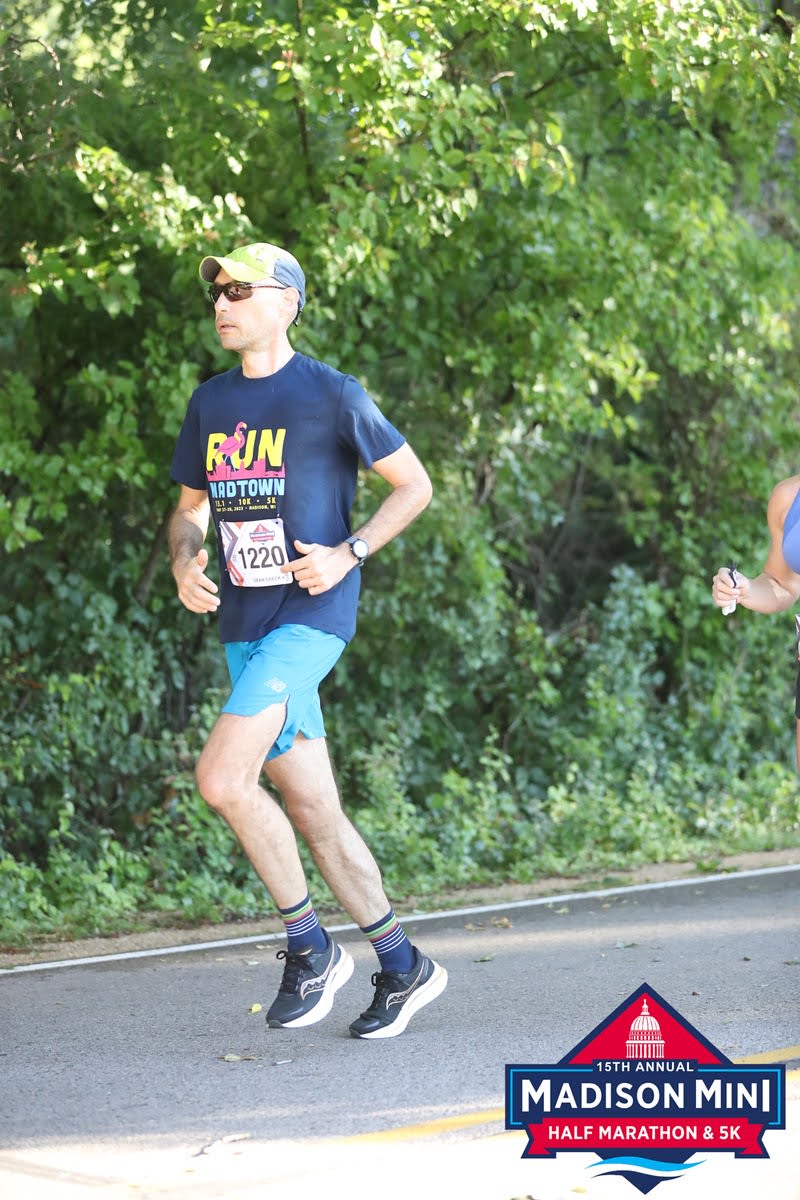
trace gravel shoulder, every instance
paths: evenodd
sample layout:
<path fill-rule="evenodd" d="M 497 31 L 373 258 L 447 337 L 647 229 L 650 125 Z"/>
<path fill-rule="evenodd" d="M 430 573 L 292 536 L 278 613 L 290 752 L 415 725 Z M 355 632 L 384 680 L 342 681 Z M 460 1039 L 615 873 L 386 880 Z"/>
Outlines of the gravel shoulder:
<path fill-rule="evenodd" d="M 546 878 L 527 884 L 505 883 L 450 890 L 432 895 L 412 897 L 394 903 L 399 915 L 408 918 L 417 913 L 496 904 L 571 892 L 704 877 L 710 873 L 727 873 L 789 865 L 800 865 L 799 846 L 776 851 L 745 853 L 723 858 L 714 864 L 713 872 L 699 868 L 696 862 L 654 864 L 627 871 L 604 871 L 594 875 Z M 158 917 L 159 927 L 69 941 L 47 940 L 25 947 L 0 951 L 0 970 L 36 963 L 42 963 L 208 942 L 280 932 L 282 924 L 275 914 L 268 913 L 256 919 L 187 926 L 165 924 L 163 914 Z M 351 920 L 344 912 L 334 910 L 324 913 L 327 924 L 347 924 Z M 147 914 L 142 914 L 142 924 L 147 925 Z"/>

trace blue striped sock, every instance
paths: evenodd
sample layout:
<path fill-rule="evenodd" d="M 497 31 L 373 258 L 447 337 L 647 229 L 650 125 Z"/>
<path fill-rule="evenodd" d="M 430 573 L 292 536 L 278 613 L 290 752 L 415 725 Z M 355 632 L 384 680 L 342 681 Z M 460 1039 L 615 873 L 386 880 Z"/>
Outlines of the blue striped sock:
<path fill-rule="evenodd" d="M 415 959 L 414 949 L 393 910 L 391 908 L 389 913 L 375 924 L 365 927 L 360 927 L 371 943 L 378 956 L 382 970 L 404 973 L 412 969 Z"/>
<path fill-rule="evenodd" d="M 324 950 L 328 943 L 327 938 L 308 894 L 300 903 L 288 909 L 279 909 L 285 925 L 287 936 L 287 951 L 295 953 L 310 947 L 313 952 Z"/>

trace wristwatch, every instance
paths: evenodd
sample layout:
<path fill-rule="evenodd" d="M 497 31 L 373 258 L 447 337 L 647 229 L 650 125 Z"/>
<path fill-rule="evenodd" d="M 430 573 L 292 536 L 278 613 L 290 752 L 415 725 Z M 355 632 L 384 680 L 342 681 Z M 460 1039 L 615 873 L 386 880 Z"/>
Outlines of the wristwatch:
<path fill-rule="evenodd" d="M 359 565 L 363 564 L 369 554 L 369 547 L 366 540 L 354 535 L 346 539 L 348 545 L 349 545 L 354 556 L 358 561 Z"/>

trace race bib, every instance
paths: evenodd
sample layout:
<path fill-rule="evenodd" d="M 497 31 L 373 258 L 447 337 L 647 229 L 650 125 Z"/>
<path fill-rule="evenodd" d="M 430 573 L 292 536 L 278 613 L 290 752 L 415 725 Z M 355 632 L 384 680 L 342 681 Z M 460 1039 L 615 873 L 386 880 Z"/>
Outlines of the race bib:
<path fill-rule="evenodd" d="M 255 587 L 286 586 L 292 582 L 293 576 L 289 573 L 282 573 L 281 568 L 288 560 L 282 519 L 275 518 L 255 521 L 221 522 L 219 527 L 225 563 L 231 582 L 238 587 Z"/>

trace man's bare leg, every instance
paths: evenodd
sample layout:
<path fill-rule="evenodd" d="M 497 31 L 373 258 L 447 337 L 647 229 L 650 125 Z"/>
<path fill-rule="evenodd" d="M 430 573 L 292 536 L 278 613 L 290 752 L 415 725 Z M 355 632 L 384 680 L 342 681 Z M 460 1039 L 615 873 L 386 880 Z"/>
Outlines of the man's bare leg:
<path fill-rule="evenodd" d="M 202 796 L 228 823 L 277 906 L 286 909 L 301 900 L 307 894 L 307 885 L 292 824 L 277 802 L 259 783 L 264 758 L 281 731 L 285 718 L 285 705 L 271 705 L 256 716 L 242 716 L 224 713 L 220 715 L 201 754 L 196 770 L 197 785 Z"/>
<path fill-rule="evenodd" d="M 343 811 L 324 739 L 307 740 L 298 736 L 291 750 L 266 764 L 268 778 L 280 790 L 293 824 L 307 843 L 321 874 L 341 904 L 363 929 L 383 919 L 391 909 L 383 888 L 380 871 L 372 854 Z M 411 969 L 398 975 L 383 970 L 375 975 L 376 989 L 372 1004 L 349 1026 L 352 1037 L 372 1039 L 393 1037 L 403 1032 L 414 1014 L 442 993 L 447 983 L 447 970 L 413 947 L 409 947 L 413 954 Z"/>
<path fill-rule="evenodd" d="M 272 705 L 253 718 L 222 713 L 197 763 L 196 776 L 201 795 L 227 821 L 279 909 L 289 909 L 307 897 L 308 889 L 292 824 L 278 803 L 258 782 L 266 753 L 279 735 L 285 719 L 285 705 Z M 278 956 L 285 958 L 284 975 L 277 995 L 267 1013 L 267 1022 L 274 1027 L 297 1027 L 315 1024 L 329 1013 L 336 992 L 352 976 L 353 960 L 349 953 L 327 936 L 325 948 L 316 953 L 310 947 L 301 953 L 281 951 Z"/>
<path fill-rule="evenodd" d="M 197 781 L 202 795 L 228 822 L 279 908 L 288 908 L 308 891 L 297 847 L 295 828 L 306 840 L 316 864 L 337 899 L 362 928 L 380 920 L 390 908 L 376 860 L 342 809 L 325 740 L 297 737 L 291 750 L 264 764 L 264 756 L 279 735 L 284 719 L 284 706 L 273 705 L 254 718 L 221 714 L 197 765 Z M 307 957 L 289 954 L 280 990 L 266 1017 L 270 1025 L 292 1027 L 317 1023 L 330 1011 L 335 993 L 353 972 L 352 957 L 332 940 L 325 952 Z M 392 976 L 380 975 L 373 1004 L 349 1027 L 354 1037 L 383 1038 L 401 1034 L 413 1014 L 441 993 L 447 983 L 447 971 L 415 950 L 415 968 L 402 986 L 403 1003 L 391 1001 L 387 986 Z M 288 815 L 257 781 L 263 766 L 271 783 L 281 792 Z"/>
<path fill-rule="evenodd" d="M 363 928 L 379 920 L 391 909 L 383 887 L 380 870 L 369 848 L 343 811 L 328 752 L 326 738 L 309 740 L 298 734 L 291 750 L 264 764 L 269 781 L 280 791 L 293 826 L 306 842 L 322 876 L 346 912 Z"/>

